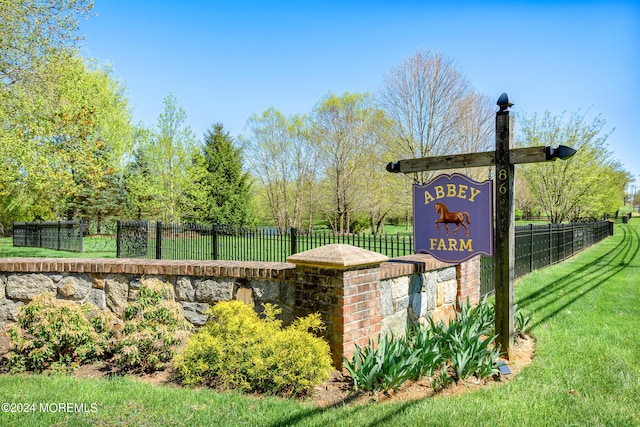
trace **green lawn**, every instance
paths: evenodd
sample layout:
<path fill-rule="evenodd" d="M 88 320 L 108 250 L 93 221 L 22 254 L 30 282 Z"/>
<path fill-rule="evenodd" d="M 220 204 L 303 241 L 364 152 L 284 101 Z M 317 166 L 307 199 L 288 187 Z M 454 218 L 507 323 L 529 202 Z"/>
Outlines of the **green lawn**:
<path fill-rule="evenodd" d="M 182 426 L 212 425 L 235 426 L 428 426 L 640 426 L 640 349 L 638 342 L 640 311 L 640 219 L 633 219 L 629 225 L 618 225 L 614 236 L 561 264 L 546 268 L 523 278 L 516 283 L 516 301 L 532 318 L 532 332 L 538 341 L 534 361 L 513 380 L 502 386 L 495 386 L 458 396 L 382 404 L 346 405 L 329 409 L 318 409 L 308 403 L 267 397 L 242 396 L 234 393 L 217 393 L 204 389 L 195 390 L 151 385 L 127 378 L 80 380 L 64 376 L 0 375 L 0 403 L 34 403 L 35 413 L 0 413 L 0 426 L 54 425 L 59 426 L 91 425 Z M 86 405 L 88 413 L 43 412 L 39 406 L 58 402 Z"/>

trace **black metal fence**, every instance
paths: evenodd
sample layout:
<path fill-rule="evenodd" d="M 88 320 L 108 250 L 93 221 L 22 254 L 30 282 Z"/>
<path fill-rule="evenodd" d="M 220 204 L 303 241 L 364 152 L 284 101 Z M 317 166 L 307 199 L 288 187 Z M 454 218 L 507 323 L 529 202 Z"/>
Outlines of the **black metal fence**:
<path fill-rule="evenodd" d="M 238 227 L 219 225 L 182 224 L 178 225 L 151 221 L 119 221 L 117 231 L 117 257 L 132 258 L 183 259 L 205 260 L 218 259 L 228 260 L 284 262 L 289 255 L 333 243 L 341 243 L 348 244 L 384 254 L 390 257 L 395 257 L 413 253 L 413 244 L 411 236 L 395 235 L 335 234 L 327 230 L 304 231 L 294 228 L 280 230 L 274 227 Z"/>
<path fill-rule="evenodd" d="M 82 220 L 75 220 L 73 221 L 41 222 L 21 222 L 13 223 L 13 245 L 20 247 L 34 247 L 76 252 L 83 252 L 83 242 L 82 235 L 83 225 Z"/>
<path fill-rule="evenodd" d="M 206 260 L 219 259 L 228 260 L 284 262 L 289 255 L 333 243 L 349 244 L 393 257 L 413 254 L 413 241 L 411 236 L 396 235 L 335 234 L 327 230 L 315 230 L 306 232 L 293 228 L 284 231 L 269 227 L 258 227 L 254 228 L 213 225 L 183 224 L 179 225 L 150 221 L 118 221 L 117 232 L 117 258 L 181 259 Z M 609 221 L 600 222 L 517 226 L 515 230 L 515 278 L 520 277 L 540 268 L 563 261 L 585 248 L 604 239 L 613 232 L 613 223 Z M 494 291 L 494 258 L 482 255 L 481 260 L 481 295 L 491 295 Z"/>
<path fill-rule="evenodd" d="M 613 233 L 613 222 L 607 221 L 598 222 L 563 224 L 533 225 L 517 226 L 515 230 L 515 263 L 514 268 L 516 279 L 540 268 L 560 262 L 572 256 L 583 249 L 600 241 Z M 494 257 L 481 256 L 481 295 L 491 295 L 494 291 Z"/>
<path fill-rule="evenodd" d="M 349 244 L 393 257 L 413 254 L 413 240 L 411 236 L 384 234 L 375 236 L 366 234 L 335 234 L 328 230 L 303 231 L 293 228 L 283 231 L 273 227 L 238 227 L 215 225 L 183 224 L 179 225 L 150 221 L 118 221 L 114 238 L 111 230 L 99 238 L 92 235 L 87 244 L 83 244 L 83 233 L 89 230 L 82 220 L 72 221 L 13 223 L 13 246 L 38 247 L 64 251 L 83 252 L 84 245 L 90 250 L 106 252 L 116 250 L 117 258 L 180 259 L 207 260 L 215 259 L 230 260 L 284 262 L 289 255 L 333 243 Z M 600 221 L 587 223 L 533 225 L 517 226 L 515 230 L 515 278 L 520 277 L 540 268 L 560 262 L 589 246 L 602 240 L 613 233 L 613 221 Z M 491 295 L 494 291 L 494 258 L 482 255 L 481 260 L 481 295 Z"/>

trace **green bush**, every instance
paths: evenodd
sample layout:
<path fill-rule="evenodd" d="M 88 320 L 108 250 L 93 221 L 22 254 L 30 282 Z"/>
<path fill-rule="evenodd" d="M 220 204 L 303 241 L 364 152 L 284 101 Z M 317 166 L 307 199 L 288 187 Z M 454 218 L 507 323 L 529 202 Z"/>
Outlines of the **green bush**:
<path fill-rule="evenodd" d="M 7 365 L 11 372 L 18 372 L 26 370 L 40 372 L 48 368 L 66 370 L 97 359 L 109 357 L 112 353 L 115 325 L 120 321 L 113 315 L 90 304 L 79 304 L 75 302 L 56 299 L 54 295 L 47 293 L 35 298 L 22 308 L 18 316 L 17 324 L 10 328 L 8 332 L 11 339 L 11 349 L 7 357 Z"/>
<path fill-rule="evenodd" d="M 361 233 L 366 231 L 370 228 L 371 224 L 370 220 L 369 218 L 365 216 L 361 216 L 351 221 L 349 225 L 351 233 L 357 233 L 355 234 Z"/>
<path fill-rule="evenodd" d="M 165 363 L 172 359 L 177 348 L 184 343 L 192 327 L 182 314 L 182 307 L 174 301 L 173 287 L 156 279 L 143 280 L 134 302 L 129 304 L 125 310 L 123 322 L 110 312 L 99 309 L 91 304 L 79 304 L 75 302 L 57 299 L 51 294 L 44 294 L 35 298 L 23 307 L 19 315 L 17 324 L 8 331 L 12 344 L 7 360 L 8 368 L 13 372 L 29 370 L 39 372 L 48 368 L 66 370 L 81 364 L 101 359 L 105 360 L 113 357 L 112 361 L 122 370 L 149 372 L 162 369 Z"/>
<path fill-rule="evenodd" d="M 264 305 L 263 319 L 247 304 L 239 301 L 218 302 L 209 310 L 210 320 L 195 334 L 191 336 L 184 351 L 174 358 L 174 366 L 182 383 L 186 385 L 204 384 L 218 388 L 292 396 L 303 396 L 328 376 L 332 368 L 329 347 L 325 340 L 313 334 L 325 328 L 318 313 L 298 319 L 287 328 L 282 328 L 282 322 L 276 318 L 280 310 L 269 304 Z"/>
<path fill-rule="evenodd" d="M 146 279 L 141 281 L 141 285 L 136 295 L 136 300 L 128 305 L 124 313 L 124 326 L 117 342 L 113 361 L 121 370 L 150 372 L 162 369 L 165 363 L 171 361 L 176 351 L 186 340 L 192 327 L 184 317 L 181 305 L 175 301 L 175 297 L 172 285 L 163 282 L 157 279 Z"/>

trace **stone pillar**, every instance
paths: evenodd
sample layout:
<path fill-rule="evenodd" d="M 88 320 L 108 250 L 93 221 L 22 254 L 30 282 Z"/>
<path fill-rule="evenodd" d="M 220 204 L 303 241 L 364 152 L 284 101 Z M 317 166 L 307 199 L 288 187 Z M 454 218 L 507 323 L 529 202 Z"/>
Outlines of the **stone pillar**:
<path fill-rule="evenodd" d="M 353 353 L 356 344 L 360 346 L 366 345 L 369 339 L 376 341 L 381 330 L 380 275 L 380 264 L 388 260 L 386 256 L 353 246 L 342 244 L 332 244 L 290 256 L 286 261 L 296 265 L 296 309 L 295 317 L 303 316 L 318 311 L 327 327 L 325 335 L 331 350 L 334 365 L 338 370 L 343 368 L 343 355 L 349 358 Z"/>

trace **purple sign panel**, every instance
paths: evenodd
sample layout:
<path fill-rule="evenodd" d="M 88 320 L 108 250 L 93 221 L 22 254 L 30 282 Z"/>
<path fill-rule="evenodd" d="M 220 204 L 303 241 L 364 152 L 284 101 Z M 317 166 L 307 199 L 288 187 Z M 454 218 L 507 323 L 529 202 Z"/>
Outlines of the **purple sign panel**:
<path fill-rule="evenodd" d="M 478 254 L 493 255 L 493 183 L 490 179 L 481 183 L 460 174 L 455 173 L 451 175 L 440 175 L 425 185 L 413 185 L 414 249 L 416 253 L 428 253 L 442 262 L 457 263 L 467 260 Z"/>

